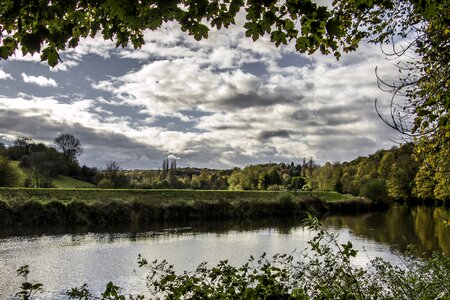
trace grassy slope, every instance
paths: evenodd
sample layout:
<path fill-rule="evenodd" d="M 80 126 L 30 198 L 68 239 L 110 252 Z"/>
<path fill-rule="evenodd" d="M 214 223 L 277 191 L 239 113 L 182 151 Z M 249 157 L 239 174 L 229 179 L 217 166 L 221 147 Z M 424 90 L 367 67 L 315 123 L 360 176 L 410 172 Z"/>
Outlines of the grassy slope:
<path fill-rule="evenodd" d="M 58 175 L 52 182 L 53 185 L 57 188 L 91 188 L 95 187 L 93 184 L 75 179 L 67 176 Z"/>

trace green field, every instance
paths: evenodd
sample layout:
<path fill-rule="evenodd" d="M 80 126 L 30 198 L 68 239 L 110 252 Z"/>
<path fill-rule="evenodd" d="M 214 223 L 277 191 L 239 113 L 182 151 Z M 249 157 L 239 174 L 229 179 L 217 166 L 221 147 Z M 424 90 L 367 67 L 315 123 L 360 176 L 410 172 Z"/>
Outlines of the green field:
<path fill-rule="evenodd" d="M 55 188 L 94 188 L 95 186 L 93 184 L 70 177 L 61 175 L 59 175 L 54 179 L 53 178 L 52 183 Z"/>

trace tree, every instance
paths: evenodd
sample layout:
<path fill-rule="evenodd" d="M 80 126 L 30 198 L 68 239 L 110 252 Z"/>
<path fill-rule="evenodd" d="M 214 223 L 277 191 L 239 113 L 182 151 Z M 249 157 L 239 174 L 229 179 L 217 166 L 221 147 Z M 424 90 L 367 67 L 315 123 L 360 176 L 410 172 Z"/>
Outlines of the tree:
<path fill-rule="evenodd" d="M 129 187 L 129 180 L 128 178 L 123 172 L 119 165 L 114 161 L 110 161 L 108 162 L 107 162 L 105 167 L 102 171 L 102 175 L 103 179 L 99 182 L 99 185 L 104 187 L 111 188 L 125 188 Z"/>
<path fill-rule="evenodd" d="M 342 186 L 341 182 L 342 172 L 342 168 L 339 163 L 332 164 L 328 162 L 318 170 L 317 175 L 317 179 L 318 189 L 324 191 L 333 191 L 342 192 Z"/>
<path fill-rule="evenodd" d="M 12 164 L 10 160 L 5 157 L 1 155 L 0 156 L 0 186 L 3 187 L 10 187 L 19 186 L 21 183 L 21 176 L 19 171 L 17 167 Z"/>
<path fill-rule="evenodd" d="M 54 139 L 54 141 L 56 148 L 62 152 L 66 161 L 71 161 L 76 160 L 76 156 L 82 155 L 83 151 L 83 150 L 80 142 L 78 138 L 77 138 L 71 134 L 60 134 L 59 136 Z"/>
<path fill-rule="evenodd" d="M 295 190 L 301 190 L 305 184 L 306 182 L 306 181 L 303 177 L 297 176 L 291 178 L 291 188 Z"/>
<path fill-rule="evenodd" d="M 176 169 L 176 161 L 175 159 L 170 162 L 170 166 L 168 171 L 167 174 L 167 179 L 170 185 L 172 186 L 176 186 L 177 182 Z M 167 161 L 168 163 L 168 160 Z"/>
<path fill-rule="evenodd" d="M 31 153 L 30 149 L 32 144 L 32 140 L 31 138 L 19 136 L 14 142 L 12 147 L 9 150 L 9 155 L 11 159 L 16 160 L 21 160 L 23 156 L 28 155 Z"/>
<path fill-rule="evenodd" d="M 412 143 L 407 143 L 398 148 L 394 147 L 389 151 L 384 153 L 379 166 L 378 170 L 380 177 L 385 179 L 388 193 L 391 198 L 397 201 L 408 201 L 414 198 L 413 195 L 414 179 L 418 170 L 419 164 L 414 158 L 413 155 L 414 149 Z"/>
<path fill-rule="evenodd" d="M 391 1 L 396 4 L 395 9 L 391 9 L 391 16 L 380 12 L 378 28 L 372 27 L 373 42 L 382 42 L 389 40 L 395 41 L 396 37 L 409 37 L 409 44 L 394 49 L 391 57 L 403 58 L 397 63 L 400 74 L 399 80 L 388 84 L 380 79 L 380 85 L 392 94 L 390 101 L 391 112 L 389 117 L 383 119 L 388 125 L 414 140 L 417 159 L 422 163 L 416 176 L 416 183 L 415 192 L 419 197 L 446 200 L 450 200 L 450 159 L 448 153 L 450 146 L 450 11 L 450 5 L 448 1 Z M 374 16 L 368 21 L 374 24 Z M 397 22 L 390 22 L 393 18 Z"/>
<path fill-rule="evenodd" d="M 268 173 L 269 179 L 269 185 L 280 185 L 282 182 L 281 178 L 276 168 L 271 168 Z"/>
<path fill-rule="evenodd" d="M 261 173 L 258 180 L 258 189 L 263 190 L 267 189 L 267 188 L 270 184 L 270 178 L 268 173 L 266 172 L 262 173 Z"/>
<path fill-rule="evenodd" d="M 49 148 L 42 152 L 35 152 L 26 157 L 22 160 L 21 165 L 26 168 L 29 172 L 29 179 L 34 187 L 52 187 L 52 178 L 56 176 L 59 173 L 61 173 L 61 169 L 65 167 L 65 165 L 60 153 L 59 153 L 53 148 Z"/>
<path fill-rule="evenodd" d="M 78 162 L 77 157 L 83 153 L 83 150 L 80 142 L 78 138 L 77 138 L 71 134 L 61 134 L 54 139 L 55 147 L 62 152 L 66 164 L 69 169 L 69 175 L 79 175 L 80 171 L 80 167 Z"/>
<path fill-rule="evenodd" d="M 0 156 L 5 156 L 7 152 L 7 148 L 6 148 L 5 144 L 0 142 Z"/>

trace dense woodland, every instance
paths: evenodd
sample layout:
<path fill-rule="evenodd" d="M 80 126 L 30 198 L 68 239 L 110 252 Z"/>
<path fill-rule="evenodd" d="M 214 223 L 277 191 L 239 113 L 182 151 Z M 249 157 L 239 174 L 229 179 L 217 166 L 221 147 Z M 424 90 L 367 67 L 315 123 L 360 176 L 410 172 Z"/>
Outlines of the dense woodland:
<path fill-rule="evenodd" d="M 0 186 L 47 187 L 54 187 L 54 178 L 61 175 L 70 177 L 92 184 L 92 187 L 111 188 L 161 189 L 246 190 L 336 191 L 340 193 L 366 197 L 376 202 L 411 202 L 437 200 L 446 202 L 450 195 L 434 186 L 423 184 L 424 179 L 417 174 L 421 163 L 420 158 L 415 155 L 413 143 L 407 143 L 388 150 L 380 150 L 373 154 L 365 157 L 359 157 L 349 162 L 328 162 L 321 166 L 311 158 L 301 158 L 298 162 L 249 165 L 245 167 L 223 170 L 192 168 L 178 168 L 176 160 L 164 159 L 159 170 L 123 170 L 115 161 L 107 162 L 102 169 L 80 166 L 77 158 L 82 152 L 80 140 L 69 134 L 62 134 L 56 138 L 53 146 L 36 143 L 26 137 L 18 137 L 11 146 L 0 145 Z M 435 197 L 427 197 L 431 194 Z"/>

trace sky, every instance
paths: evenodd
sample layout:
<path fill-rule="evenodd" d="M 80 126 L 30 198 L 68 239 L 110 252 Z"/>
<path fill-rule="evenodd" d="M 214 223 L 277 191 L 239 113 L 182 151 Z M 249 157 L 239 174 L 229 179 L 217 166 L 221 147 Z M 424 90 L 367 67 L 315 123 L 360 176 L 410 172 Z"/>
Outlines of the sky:
<path fill-rule="evenodd" d="M 375 72 L 376 66 L 382 79 L 389 81 L 398 72 L 392 62 L 386 60 L 379 46 L 362 44 L 356 52 L 346 54 L 338 61 L 332 56 L 298 54 L 292 45 L 276 47 L 265 37 L 255 42 L 245 36 L 239 19 L 238 25 L 226 29 L 210 31 L 208 39 L 199 42 L 180 30 L 179 24 L 168 23 L 158 30 L 145 32 L 145 45 L 140 49 L 116 48 L 113 41 L 105 41 L 100 37 L 82 40 L 77 48 L 61 52 L 62 63 L 53 68 L 41 62 L 38 55 L 24 57 L 19 53 L 7 60 L 0 60 L 0 142 L 10 146 L 17 136 L 31 137 L 34 141 L 52 145 L 55 137 L 62 133 L 71 133 L 79 139 L 84 150 L 78 161 L 89 166 L 103 167 L 107 161 L 115 161 L 124 169 L 150 169 L 160 168 L 165 158 L 177 159 L 177 167 L 233 168 L 256 163 L 281 162 L 301 162 L 304 157 L 311 157 L 320 163 L 351 160 L 395 145 L 398 134 L 384 124 L 376 112 L 374 102 L 379 98 L 381 112 L 385 110 L 391 96 L 378 88 Z"/>

